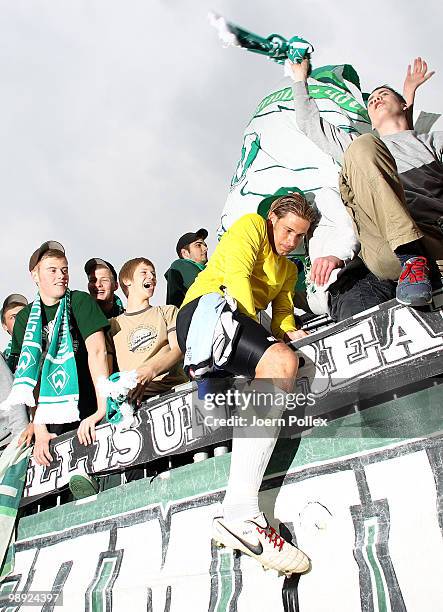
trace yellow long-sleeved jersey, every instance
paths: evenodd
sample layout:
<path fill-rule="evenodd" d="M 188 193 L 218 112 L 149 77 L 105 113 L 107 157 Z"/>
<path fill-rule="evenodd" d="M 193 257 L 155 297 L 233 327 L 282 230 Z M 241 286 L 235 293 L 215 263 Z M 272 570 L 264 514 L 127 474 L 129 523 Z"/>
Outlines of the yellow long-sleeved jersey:
<path fill-rule="evenodd" d="M 198 276 L 187 292 L 182 306 L 203 295 L 215 292 L 222 294 L 221 286 L 226 287 L 229 295 L 236 299 L 240 311 L 257 321 L 257 311 L 266 309 L 272 301 L 272 318 L 271 331 L 277 337 L 282 338 L 285 332 L 296 330 L 294 318 L 293 293 L 297 277 L 297 267 L 285 257 L 275 254 L 268 237 L 266 221 L 259 214 L 246 214 L 234 223 L 222 237 L 206 267 Z"/>

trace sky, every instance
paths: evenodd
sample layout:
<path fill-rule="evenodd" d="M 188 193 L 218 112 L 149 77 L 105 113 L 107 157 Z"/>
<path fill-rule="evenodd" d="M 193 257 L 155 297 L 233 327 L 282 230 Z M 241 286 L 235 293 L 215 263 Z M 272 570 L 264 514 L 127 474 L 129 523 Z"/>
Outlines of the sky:
<path fill-rule="evenodd" d="M 58 240 L 65 246 L 70 264 L 70 288 L 87 290 L 83 263 L 92 256 L 110 260 L 118 270 L 131 257 L 146 256 L 156 264 L 159 281 L 153 304 L 163 303 L 166 289 L 163 274 L 175 256 L 175 246 L 179 235 L 203 227 L 208 228 L 210 251 L 215 247 L 215 232 L 231 178 L 239 157 L 243 131 L 258 103 L 282 76 L 282 68 L 269 60 L 236 48 L 223 48 L 207 19 L 209 9 L 258 34 L 301 35 L 314 44 L 313 65 L 351 63 L 358 72 L 365 91 L 386 82 L 401 90 L 407 65 L 417 54 L 425 58 L 437 74 L 418 91 L 416 108 L 442 113 L 443 55 L 441 44 L 442 2 L 433 0 L 405 4 L 397 0 L 375 0 L 359 3 L 348 0 L 253 0 L 53 0 L 0 0 L 0 196 L 1 200 L 0 299 L 16 291 L 32 298 L 36 292 L 27 269 L 30 255 L 44 240 Z M 8 338 L 0 332 L 0 348 Z"/>

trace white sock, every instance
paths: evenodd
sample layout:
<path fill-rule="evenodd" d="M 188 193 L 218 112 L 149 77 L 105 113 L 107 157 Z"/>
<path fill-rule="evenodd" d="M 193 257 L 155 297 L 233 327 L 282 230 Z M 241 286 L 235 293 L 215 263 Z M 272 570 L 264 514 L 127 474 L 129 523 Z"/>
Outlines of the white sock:
<path fill-rule="evenodd" d="M 239 521 L 255 517 L 260 513 L 258 502 L 258 492 L 266 469 L 277 441 L 281 426 L 277 421 L 272 425 L 259 428 L 255 426 L 241 427 L 235 427 L 234 432 L 232 448 L 230 473 L 225 497 L 223 503 L 223 510 L 224 518 L 228 521 Z M 250 407 L 244 411 L 239 411 L 239 415 L 249 419 L 254 415 L 274 419 L 280 419 L 284 411 L 281 406 L 274 406 L 265 415 L 262 409 L 257 411 Z M 268 383 L 266 387 L 268 392 L 286 394 Z M 259 389 L 265 389 L 262 380 Z"/>

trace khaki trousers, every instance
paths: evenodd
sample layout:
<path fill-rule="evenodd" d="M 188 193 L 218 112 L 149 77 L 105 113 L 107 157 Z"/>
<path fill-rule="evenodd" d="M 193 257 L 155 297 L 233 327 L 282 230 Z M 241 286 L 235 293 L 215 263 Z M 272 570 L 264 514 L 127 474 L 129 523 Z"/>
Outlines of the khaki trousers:
<path fill-rule="evenodd" d="M 342 199 L 352 219 L 361 244 L 360 256 L 370 271 L 380 279 L 397 280 L 401 272 L 400 262 L 393 251 L 399 246 L 422 238 L 423 234 L 411 217 L 406 206 L 404 191 L 399 178 L 395 161 L 383 142 L 371 134 L 366 134 L 357 138 L 347 149 L 344 156 L 344 163 L 339 182 Z"/>

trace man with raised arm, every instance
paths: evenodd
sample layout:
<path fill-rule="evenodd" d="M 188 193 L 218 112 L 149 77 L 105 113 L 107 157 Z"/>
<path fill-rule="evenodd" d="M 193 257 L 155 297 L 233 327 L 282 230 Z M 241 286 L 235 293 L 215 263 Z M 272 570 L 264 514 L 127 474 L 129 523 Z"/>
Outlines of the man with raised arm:
<path fill-rule="evenodd" d="M 428 73 L 426 63 L 417 57 L 413 70 L 409 67 L 405 85 L 407 100 L 387 85 L 377 87 L 368 98 L 368 112 L 373 128 L 377 130 L 379 138 L 370 133 L 357 137 L 325 121 L 320 115 L 314 100 L 309 95 L 307 87 L 309 60 L 292 65 L 296 119 L 299 129 L 324 151 L 342 165 L 339 182 L 342 199 L 353 221 L 361 246 L 360 256 L 370 273 L 366 275 L 366 307 L 389 299 L 389 283 L 396 282 L 395 295 L 401 303 L 415 307 L 431 303 L 432 293 L 429 266 L 443 259 L 443 133 L 418 134 L 410 128 L 410 111 L 416 88 L 434 73 Z M 347 282 L 342 296 L 338 291 L 335 298 L 351 305 L 351 315 L 354 299 L 361 300 L 361 285 Z M 324 259 L 313 272 L 313 277 L 321 280 L 332 269 L 344 263 Z M 381 300 L 379 293 L 388 297 Z"/>
<path fill-rule="evenodd" d="M 236 221 L 222 237 L 208 263 L 188 291 L 177 319 L 177 336 L 189 372 L 195 376 L 213 369 L 234 375 L 244 375 L 255 384 L 266 384 L 266 380 L 273 380 L 283 396 L 292 390 L 298 370 L 298 357 L 282 340 L 295 340 L 307 334 L 297 329 L 294 318 L 293 293 L 298 269 L 286 256 L 293 251 L 306 234 L 316 214 L 300 193 L 277 198 L 273 203 L 266 219 L 257 214 L 247 214 Z M 234 434 L 229 481 L 223 504 L 223 516 L 216 518 L 213 524 L 213 539 L 217 542 L 250 555 L 264 566 L 287 573 L 307 571 L 309 567 L 309 559 L 303 552 L 283 539 L 270 525 L 258 505 L 258 492 L 267 466 L 280 431 L 279 420 L 285 410 L 274 402 L 269 412 L 270 425 L 261 430 L 260 435 L 254 436 L 253 427 L 242 432 L 234 428 Z M 272 305 L 271 334 L 259 324 L 257 317 L 259 311 L 267 308 Z"/>

